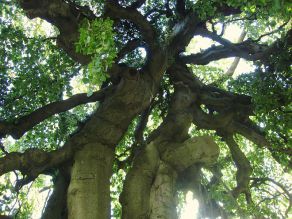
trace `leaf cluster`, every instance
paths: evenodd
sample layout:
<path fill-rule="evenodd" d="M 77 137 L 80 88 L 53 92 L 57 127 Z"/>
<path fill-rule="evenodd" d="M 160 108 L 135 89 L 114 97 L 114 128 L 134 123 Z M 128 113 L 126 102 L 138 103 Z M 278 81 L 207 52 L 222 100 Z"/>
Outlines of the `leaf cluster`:
<path fill-rule="evenodd" d="M 99 85 L 106 80 L 108 76 L 106 72 L 111 66 L 116 55 L 116 51 L 115 47 L 113 27 L 113 21 L 109 19 L 96 19 L 92 21 L 86 20 L 85 19 L 82 23 L 79 30 L 80 33 L 79 40 L 76 44 L 76 51 L 86 55 L 92 56 L 92 60 L 88 65 L 88 73 L 84 75 L 83 82 L 88 84 L 95 85 Z"/>

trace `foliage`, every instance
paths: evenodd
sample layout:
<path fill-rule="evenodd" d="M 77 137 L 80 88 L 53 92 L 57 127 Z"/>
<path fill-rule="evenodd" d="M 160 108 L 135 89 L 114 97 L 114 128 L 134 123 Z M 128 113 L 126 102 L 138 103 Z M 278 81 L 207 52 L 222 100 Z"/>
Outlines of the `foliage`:
<path fill-rule="evenodd" d="M 1 103 L 0 114 L 2 119 L 11 119 L 31 112 L 43 105 L 56 100 L 60 99 L 64 92 L 70 93 L 70 80 L 77 72 L 76 65 L 56 47 L 55 43 L 50 40 L 46 40 L 44 36 L 39 35 L 31 38 L 27 36 L 23 27 L 24 18 L 20 12 L 13 7 L 4 6 L 5 10 L 1 10 L 2 13 L 8 13 L 3 15 L 3 19 L 0 20 L 0 31 L 1 35 L 0 40 L 0 56 L 1 62 L 0 66 L 1 72 Z M 14 19 L 12 19 L 16 15 L 20 16 Z M 13 14 L 12 18 L 7 15 Z M 35 27 L 31 27 L 33 32 Z"/>
<path fill-rule="evenodd" d="M 105 81 L 108 76 L 106 72 L 111 66 L 113 61 L 116 56 L 116 52 L 114 39 L 114 35 L 112 25 L 113 25 L 113 21 L 109 19 L 97 19 L 91 22 L 87 20 L 83 21 L 79 29 L 80 33 L 79 40 L 76 44 L 76 51 L 84 54 L 92 56 L 92 60 L 88 65 L 88 72 L 84 75 L 83 82 L 92 85 L 101 85 L 101 83 Z"/>
<path fill-rule="evenodd" d="M 17 218 L 24 219 L 31 217 L 31 213 L 33 209 L 31 204 L 27 198 L 27 195 L 30 189 L 30 186 L 29 186 L 21 191 L 16 193 L 13 181 L 13 174 L 7 174 L 3 179 L 0 185 L 0 211 L 1 213 L 5 213 L 11 215 L 17 215 Z"/>
<path fill-rule="evenodd" d="M 110 80 L 108 73 L 114 62 L 140 70 L 148 62 L 151 55 L 138 27 L 125 19 L 119 20 L 111 20 L 104 15 L 104 1 L 79 0 L 74 2 L 95 12 L 97 19 L 83 19 L 79 27 L 79 37 L 74 49 L 79 53 L 91 57 L 91 62 L 84 68 L 69 58 L 65 52 L 59 49 L 56 40 L 57 30 L 51 27 L 51 32 L 44 28 L 47 24 L 40 21 L 28 21 L 21 10 L 10 1 L 6 4 L 0 4 L 0 121 L 17 123 L 18 119 L 33 112 L 37 109 L 50 103 L 67 99 L 77 93 L 86 91 L 90 97 L 95 90 L 99 89 L 105 81 Z M 253 203 L 247 203 L 243 195 L 236 200 L 232 195 L 232 190 L 236 185 L 236 166 L 230 153 L 230 149 L 217 132 L 203 129 L 194 125 L 189 130 L 189 136 L 212 135 L 220 148 L 220 155 L 216 164 L 220 171 L 220 177 L 211 172 L 212 167 L 203 169 L 200 183 L 202 195 L 206 196 L 207 201 L 216 200 L 226 212 L 234 217 L 250 217 L 283 218 L 289 202 L 283 189 L 272 181 L 278 182 L 291 192 L 291 185 L 287 179 L 292 179 L 287 171 L 292 162 L 288 152 L 291 151 L 292 107 L 291 48 L 281 40 L 281 49 L 264 62 L 255 63 L 255 70 L 232 78 L 224 73 L 230 62 L 221 60 L 205 65 L 189 65 L 192 75 L 206 85 L 214 86 L 227 92 L 248 95 L 252 98 L 253 114 L 250 118 L 266 136 L 273 146 L 272 151 L 258 147 L 239 134 L 235 136 L 236 141 L 253 168 L 252 178 L 264 178 L 273 180 L 262 182 L 251 181 L 250 186 Z M 186 12 L 197 12 L 200 19 L 205 19 L 209 31 L 213 24 L 217 31 L 225 25 L 240 27 L 246 29 L 250 41 L 272 44 L 272 42 L 284 36 L 291 25 L 289 21 L 292 11 L 291 2 L 282 0 L 260 0 L 196 1 L 186 0 Z M 173 78 L 167 72 L 161 80 L 159 88 L 149 107 L 149 117 L 142 134 L 142 142 L 137 142 L 135 132 L 143 115 L 138 115 L 134 118 L 115 149 L 115 162 L 111 179 L 112 218 L 121 218 L 121 207 L 119 198 L 126 175 L 131 166 L 131 159 L 146 143 L 166 117 L 174 93 Z M 81 105 L 53 116 L 38 124 L 17 141 L 9 137 L 1 140 L 6 151 L 0 151 L 0 156 L 4 157 L 6 152 L 23 152 L 28 149 L 35 148 L 51 151 L 62 147 L 74 132 L 78 131 L 95 110 L 99 108 L 99 103 Z M 155 34 L 159 35 L 158 43 L 167 43 L 170 39 L 170 33 L 176 21 L 181 21 L 181 15 L 175 14 L 176 1 L 163 1 L 149 0 L 138 10 L 156 30 Z M 34 210 L 32 204 L 25 198 L 30 192 L 27 186 L 16 192 L 15 185 L 16 177 L 12 174 L 7 174 L 0 178 L 0 213 L 17 215 L 18 218 L 29 218 Z M 117 61 L 117 52 L 128 43 L 139 38 L 139 46 L 126 54 L 121 60 Z M 185 54 L 206 51 L 202 41 L 193 39 Z M 243 13 L 227 16 L 218 12 L 222 6 L 241 9 Z M 42 175 L 30 187 L 37 190 L 46 186 Z M 184 192 L 178 191 L 180 209 L 185 196 Z M 136 1 L 118 1 L 123 7 L 128 7 Z M 273 34 L 268 34 L 263 40 L 259 37 L 278 28 L 286 24 Z M 214 49 L 218 44 L 210 40 L 206 48 L 212 44 Z M 205 104 L 203 112 L 212 114 Z M 214 97 L 220 96 L 214 91 Z M 208 194 L 203 193 L 203 187 Z M 218 183 L 213 183 L 215 178 Z"/>
<path fill-rule="evenodd" d="M 291 111 L 292 107 L 292 91 L 291 68 L 290 61 L 292 56 L 290 49 L 282 53 L 274 56 L 271 58 L 271 62 L 269 66 L 259 66 L 256 71 L 249 74 L 242 74 L 237 80 L 233 80 L 229 85 L 229 89 L 237 92 L 249 94 L 252 98 L 255 108 L 255 120 L 262 125 L 260 126 L 265 129 L 265 131 L 269 133 L 269 138 L 276 148 L 281 148 L 286 151 L 292 143 L 291 133 L 292 127 Z M 289 157 L 279 154 L 279 159 L 284 165 L 288 165 Z"/>
<path fill-rule="evenodd" d="M 227 6 L 228 6 L 236 8 L 240 8 L 243 12 L 245 14 L 255 14 L 255 13 L 262 18 L 275 15 L 277 16 L 281 15 L 282 19 L 284 17 L 289 17 L 291 12 L 291 2 L 283 0 L 230 0 L 226 1 Z M 209 2 L 208 3 L 204 1 L 198 1 L 193 7 L 196 11 L 196 9 L 200 9 L 199 12 L 200 17 L 205 18 L 209 17 L 216 15 L 216 9 L 221 6 L 223 5 L 221 0 L 213 0 Z"/>

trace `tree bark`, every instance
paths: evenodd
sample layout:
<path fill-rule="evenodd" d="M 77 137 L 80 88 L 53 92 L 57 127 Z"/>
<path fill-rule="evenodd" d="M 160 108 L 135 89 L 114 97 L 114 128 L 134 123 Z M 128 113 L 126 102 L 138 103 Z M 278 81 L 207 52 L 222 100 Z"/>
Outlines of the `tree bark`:
<path fill-rule="evenodd" d="M 176 187 L 177 173 L 174 168 L 170 165 L 160 160 L 160 163 L 155 179 L 151 188 L 150 197 L 150 219 L 174 219 L 178 218 L 176 210 Z"/>
<path fill-rule="evenodd" d="M 154 95 L 156 87 L 151 82 L 147 81 L 147 77 L 143 77 L 139 75 L 124 75 L 124 77 L 111 95 L 107 97 L 97 110 L 86 123 L 82 130 L 73 137 L 70 144 L 77 144 L 79 149 L 75 154 L 74 159 L 74 163 L 72 168 L 70 185 L 68 191 L 68 216 L 70 219 L 79 218 L 92 218 L 101 219 L 110 218 L 110 192 L 109 188 L 112 171 L 114 155 L 114 149 L 125 132 L 128 126 L 135 116 L 147 107 L 150 103 Z M 136 217 L 127 217 L 131 219 Z"/>
<path fill-rule="evenodd" d="M 189 138 L 188 131 L 192 121 L 192 110 L 187 110 L 191 105 L 193 96 L 188 87 L 181 83 L 176 85 L 175 92 L 168 115 L 148 144 L 135 158 L 132 167 L 127 175 L 124 185 L 123 191 L 121 195 L 122 215 L 123 219 L 133 218 L 142 219 L 151 219 L 158 218 L 173 219 L 177 218 L 175 198 L 177 190 L 176 182 L 178 174 L 194 164 L 199 163 L 203 165 L 209 165 L 216 161 L 219 154 L 219 148 L 214 142 L 211 137 L 205 136 Z"/>
<path fill-rule="evenodd" d="M 62 219 L 67 218 L 67 212 L 66 199 L 69 182 L 68 176 L 66 176 L 62 173 L 60 172 L 56 178 L 54 184 L 54 188 L 53 192 L 48 201 L 44 212 L 41 218 L 42 219 L 53 219 L 51 218 L 58 219 Z"/>
<path fill-rule="evenodd" d="M 226 72 L 226 75 L 231 77 L 231 75 L 232 77 L 239 63 L 240 59 L 240 57 L 235 57 L 232 63 Z M 247 34 L 245 30 L 243 30 L 240 35 L 237 41 L 237 43 L 239 43 L 243 42 L 244 39 L 246 35 Z"/>
<path fill-rule="evenodd" d="M 68 219 L 90 218 L 103 219 L 110 218 L 110 189 L 109 191 L 110 183 L 110 178 L 112 174 L 112 167 L 114 156 L 114 150 L 107 146 L 97 143 L 90 143 L 85 145 L 83 149 L 77 152 L 75 156 L 75 161 L 72 170 L 71 182 L 68 191 Z"/>

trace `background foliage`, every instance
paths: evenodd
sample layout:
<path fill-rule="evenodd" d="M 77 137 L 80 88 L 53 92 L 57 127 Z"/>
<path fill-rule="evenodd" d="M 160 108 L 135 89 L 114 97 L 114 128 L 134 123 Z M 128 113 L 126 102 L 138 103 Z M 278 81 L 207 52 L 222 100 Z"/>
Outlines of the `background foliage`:
<path fill-rule="evenodd" d="M 79 40 L 76 44 L 76 51 L 93 57 L 89 65 L 83 68 L 74 62 L 56 46 L 57 31 L 40 20 L 28 21 L 21 10 L 10 1 L 0 5 L 0 119 L 10 121 L 21 117 L 48 103 L 68 98 L 78 91 L 86 91 L 89 95 L 103 84 L 108 77 L 107 72 L 117 55 L 117 51 L 126 43 L 141 35 L 133 24 L 123 20 L 114 26 L 114 21 L 107 19 L 86 20 L 81 26 Z M 207 84 L 212 84 L 226 90 L 251 96 L 255 107 L 253 119 L 263 130 L 276 149 L 280 148 L 284 151 L 291 149 L 292 142 L 291 135 L 292 127 L 291 48 L 285 47 L 264 64 L 256 63 L 253 70 L 233 78 L 225 76 L 226 62 L 214 62 L 204 66 L 189 66 L 194 74 Z M 211 184 L 212 175 L 208 169 L 203 170 L 202 186 L 208 190 L 208 200 L 217 199 L 233 217 L 252 215 L 259 218 L 262 214 L 267 218 L 285 218 L 286 210 L 291 203 L 282 187 L 274 183 L 276 181 L 291 193 L 291 177 L 288 173 L 291 159 L 287 154 L 281 152 L 272 155 L 269 151 L 255 149 L 253 143 L 238 135 L 236 140 L 253 166 L 253 178 L 273 179 L 260 183 L 254 182 L 252 193 L 254 203 L 248 205 L 242 196 L 237 202 L 231 198 L 230 191 L 236 184 L 235 174 L 236 170 L 227 147 L 220 137 L 216 137 L 216 141 L 220 146 L 220 156 L 217 164 L 222 173 L 221 183 Z M 213 17 L 210 22 L 218 32 L 223 28 L 223 22 L 230 26 L 234 25 L 246 30 L 250 40 L 270 43 L 275 39 L 283 36 L 288 27 L 292 9 L 291 2 L 282 0 L 255 0 L 249 1 L 227 0 L 227 5 L 241 8 L 243 13 L 226 17 L 215 12 L 223 1 L 214 0 L 210 1 L 186 1 L 189 10 L 197 10 L 201 18 Z M 49 151 L 62 146 L 66 140 L 98 105 L 86 104 L 52 117 L 39 124 L 17 141 L 7 138 L 2 142 L 8 152 L 25 150 L 31 148 L 42 148 Z M 34 210 L 32 205 L 27 198 L 27 194 L 33 189 L 38 191 L 47 184 L 51 184 L 51 179 L 44 176 L 39 177 L 36 182 L 17 191 L 15 187 L 15 177 L 21 177 L 18 172 L 0 177 L 0 212 L 17 215 L 17 218 L 30 218 Z M 134 136 L 135 126 L 140 118 L 136 117 L 132 124 L 116 149 L 116 161 L 111 182 L 111 192 L 113 208 L 113 218 L 119 218 L 121 213 L 118 199 L 129 164 L 123 170 L 119 169 L 119 164 L 130 156 L 129 150 L 135 143 Z M 159 92 L 151 105 L 151 113 L 144 135 L 144 140 L 157 128 L 166 115 L 173 90 L 169 76 L 165 75 Z M 162 43 L 169 39 L 169 30 L 175 17 L 166 13 L 161 16 L 155 12 L 150 13 L 153 8 L 164 10 L 165 1 L 149 0 L 141 9 L 142 14 L 149 14 L 149 19 L 159 31 L 160 39 Z M 140 47 L 125 57 L 122 61 L 131 66 L 139 68 L 145 63 L 145 48 Z M 97 15 L 101 14 L 103 1 L 75 1 L 83 5 L 90 5 Z M 208 133 L 216 136 L 215 132 L 197 129 L 194 125 L 189 131 L 192 137 Z M 284 23 L 288 24 L 274 34 L 258 39 L 268 30 L 278 28 Z M 119 1 L 126 7 L 135 1 Z M 199 40 L 194 43 L 194 47 L 201 47 Z M 174 7 L 174 1 L 169 1 L 170 9 Z M 180 202 L 184 202 L 182 194 Z M 3 150 L 0 155 L 4 155 Z"/>

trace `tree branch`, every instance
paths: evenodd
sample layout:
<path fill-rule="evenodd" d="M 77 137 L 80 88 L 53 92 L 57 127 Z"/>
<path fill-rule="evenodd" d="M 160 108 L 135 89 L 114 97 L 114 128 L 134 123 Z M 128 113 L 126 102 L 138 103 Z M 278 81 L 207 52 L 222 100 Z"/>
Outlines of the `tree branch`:
<path fill-rule="evenodd" d="M 132 40 L 127 42 L 125 46 L 119 51 L 117 55 L 116 60 L 118 60 L 122 59 L 125 55 L 134 50 L 143 44 L 141 42 L 139 39 L 134 39 Z"/>
<path fill-rule="evenodd" d="M 134 2 L 130 5 L 130 8 L 137 9 L 135 8 L 140 8 L 146 1 L 147 0 L 138 0 Z"/>
<path fill-rule="evenodd" d="M 168 73 L 169 73 L 173 81 L 177 82 L 181 81 L 189 86 L 189 87 L 197 96 L 200 104 L 204 104 L 211 107 L 215 110 L 219 112 L 233 109 L 237 111 L 243 110 L 245 115 L 252 115 L 251 97 L 246 95 L 238 94 L 226 91 L 210 85 L 205 85 L 197 78 L 193 75 L 190 69 L 186 65 L 176 62 L 168 69 Z"/>
<path fill-rule="evenodd" d="M 182 52 L 186 49 L 185 48 L 192 38 L 199 25 L 201 24 L 201 21 L 196 13 L 192 13 L 188 15 L 174 26 L 173 31 L 170 37 L 169 45 L 168 46 L 168 50 L 171 54 L 175 54 L 178 52 Z"/>
<path fill-rule="evenodd" d="M 229 68 L 228 69 L 225 74 L 230 77 L 232 77 L 239 63 L 240 59 L 239 57 L 236 57 L 233 61 Z M 247 33 L 245 30 L 243 30 L 240 35 L 237 41 L 237 43 L 239 43 L 243 42 L 244 39 Z"/>
<path fill-rule="evenodd" d="M 90 62 L 90 57 L 76 52 L 75 47 L 75 43 L 79 36 L 79 25 L 81 21 L 85 18 L 91 20 L 95 18 L 94 14 L 86 7 L 81 7 L 71 2 L 67 3 L 61 0 L 53 0 L 49 1 L 45 0 L 18 0 L 19 4 L 25 12 L 27 16 L 31 19 L 38 17 L 45 20 L 58 28 L 60 33 L 57 38 L 57 44 L 67 52 L 67 54 L 75 60 L 82 64 L 86 64 Z"/>
<path fill-rule="evenodd" d="M 280 31 L 280 30 L 284 30 L 282 29 L 290 22 L 288 21 L 286 22 L 281 25 L 276 29 L 270 32 L 263 34 L 260 36 L 255 40 L 252 41 L 256 42 L 260 41 L 263 37 L 271 35 Z"/>
<path fill-rule="evenodd" d="M 202 20 L 196 11 L 193 12 L 189 12 L 186 16 L 185 15 L 183 20 L 181 20 L 174 26 L 173 31 L 170 37 L 169 45 L 168 46 L 168 50 L 171 54 L 175 54 L 175 56 L 178 52 L 182 52 L 186 49 L 185 48 L 195 34 L 198 29 L 203 27 L 205 22 L 211 18 L 209 17 L 204 20 Z M 228 15 L 240 13 L 242 11 L 239 9 L 233 8 L 228 6 L 224 4 L 218 4 L 220 5 L 216 5 L 217 9 L 218 12 L 223 14 L 224 16 L 228 16 Z M 177 5 L 181 8 L 183 3 L 182 1 L 177 1 Z"/>
<path fill-rule="evenodd" d="M 185 14 L 186 13 L 185 8 L 185 0 L 176 0 L 176 10 L 179 15 L 183 17 Z"/>
<path fill-rule="evenodd" d="M 155 47 L 156 37 L 155 31 L 151 25 L 143 15 L 139 13 L 136 9 L 129 7 L 131 8 L 124 8 L 112 0 L 110 0 L 105 2 L 105 10 L 106 8 L 105 16 L 107 16 L 113 19 L 117 19 L 117 18 L 121 19 L 125 19 L 130 21 L 136 25 L 140 30 L 143 37 L 145 41 L 149 46 L 150 47 Z"/>
<path fill-rule="evenodd" d="M 29 149 L 23 153 L 15 152 L 7 154 L 5 157 L 0 158 L 0 176 L 4 174 L 15 170 L 19 170 L 24 175 L 28 177 L 28 179 L 35 179 L 38 175 L 42 173 L 46 170 L 57 167 L 57 166 L 66 161 L 72 156 L 72 152 L 71 147 L 67 146 L 51 152 L 44 151 L 40 149 Z"/>
<path fill-rule="evenodd" d="M 211 115 L 204 112 L 200 107 L 195 104 L 193 106 L 193 122 L 200 128 L 212 130 L 215 130 L 224 127 L 228 126 L 231 121 L 232 121 L 234 114 L 231 112 L 221 113 L 218 115 Z"/>
<path fill-rule="evenodd" d="M 237 182 L 237 186 L 233 189 L 232 193 L 235 198 L 239 198 L 237 197 L 242 193 L 246 194 L 246 197 L 249 197 L 250 197 L 249 184 L 250 177 L 252 172 L 252 169 L 250 164 L 244 153 L 243 153 L 238 145 L 235 141 L 232 135 L 233 134 L 224 133 L 224 131 L 219 134 L 220 135 L 221 135 L 227 144 L 230 150 L 233 161 L 234 161 L 237 168 L 236 178 Z M 249 202 L 248 198 L 247 199 L 248 203 Z"/>
<path fill-rule="evenodd" d="M 49 199 L 46 204 L 44 213 L 42 215 L 41 219 L 52 219 L 52 218 L 56 219 L 67 218 L 67 199 L 66 201 L 67 195 L 67 190 L 69 185 L 70 177 L 68 174 L 65 174 L 64 171 L 60 171 L 54 180 L 54 188 L 53 192 L 50 196 Z"/>
<path fill-rule="evenodd" d="M 237 49 L 232 42 L 222 37 L 215 32 L 212 32 L 210 31 L 206 28 L 198 28 L 196 31 L 196 35 L 200 35 L 200 36 L 209 38 L 221 44 L 226 47 L 230 47 L 236 50 L 237 50 Z"/>
<path fill-rule="evenodd" d="M 22 117 L 12 122 L 8 122 L 2 121 L 0 123 L 0 138 L 5 136 L 5 135 L 9 134 L 16 139 L 19 139 L 25 133 L 36 125 L 53 115 L 59 113 L 64 112 L 73 108 L 79 105 L 84 104 L 91 102 L 100 101 L 104 99 L 107 93 L 111 91 L 114 87 L 110 87 L 94 92 L 90 97 L 85 93 L 77 94 L 65 100 L 59 101 L 54 102 L 44 106 L 36 110 L 30 114 Z"/>
<path fill-rule="evenodd" d="M 252 121 L 248 120 L 248 122 L 243 122 L 235 121 L 231 124 L 230 129 L 239 134 L 240 134 L 251 141 L 258 145 L 262 147 L 267 147 L 267 148 L 271 147 L 270 143 L 268 142 L 264 136 L 264 134 L 260 129 L 258 126 L 256 129 L 256 126 Z"/>
<path fill-rule="evenodd" d="M 224 46 L 214 46 L 209 48 L 202 52 L 195 54 L 187 55 L 182 55 L 180 56 L 180 60 L 184 63 L 188 64 L 205 65 L 211 62 L 211 61 L 215 61 L 220 59 L 232 57 L 240 57 L 250 61 L 255 61 L 260 59 L 266 56 L 265 51 L 267 51 L 268 47 L 260 45 L 257 44 L 250 41 L 245 41 L 245 42 L 238 44 L 232 44 L 232 46 L 228 45 L 228 47 Z"/>
<path fill-rule="evenodd" d="M 253 182 L 251 186 L 259 185 L 257 184 L 259 183 L 261 184 L 266 182 L 267 181 L 271 182 L 276 185 L 284 191 L 284 192 L 287 196 L 287 198 L 289 202 L 289 204 L 287 208 L 285 213 L 286 217 L 288 217 L 288 213 L 289 213 L 292 206 L 292 195 L 285 186 L 273 179 L 268 177 L 258 178 L 253 177 L 249 178 L 254 181 Z"/>
<path fill-rule="evenodd" d="M 286 44 L 291 45 L 292 43 L 292 30 L 289 30 L 284 38 L 285 39 L 280 39 L 276 40 L 273 44 L 269 46 L 256 43 L 251 40 L 247 40 L 241 43 L 237 44 L 230 43 L 222 38 L 216 39 L 226 46 L 214 46 L 209 48 L 202 52 L 195 54 L 187 55 L 180 55 L 180 59 L 183 63 L 190 64 L 205 65 L 213 61 L 218 60 L 223 58 L 236 57 L 240 57 L 250 61 L 254 61 L 259 60 L 266 62 L 270 55 L 277 52 L 282 46 Z M 209 37 L 214 37 L 213 35 Z"/>

